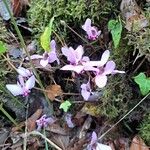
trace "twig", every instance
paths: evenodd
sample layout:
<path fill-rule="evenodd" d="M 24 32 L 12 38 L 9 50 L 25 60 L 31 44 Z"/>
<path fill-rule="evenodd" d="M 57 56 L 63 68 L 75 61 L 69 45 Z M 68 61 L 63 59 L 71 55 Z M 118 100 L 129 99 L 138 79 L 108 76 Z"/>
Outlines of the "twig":
<path fill-rule="evenodd" d="M 29 132 L 27 135 L 27 136 L 34 135 L 39 135 L 40 136 L 45 140 L 52 146 L 58 150 L 63 150 L 53 142 L 46 137 L 44 135 L 37 131 L 32 131 L 33 132 Z"/>
<path fill-rule="evenodd" d="M 100 140 L 108 133 L 116 126 L 126 117 L 137 107 L 150 95 L 150 93 L 149 93 L 139 102 L 129 111 L 118 121 L 109 129 L 98 138 L 98 140 Z"/>

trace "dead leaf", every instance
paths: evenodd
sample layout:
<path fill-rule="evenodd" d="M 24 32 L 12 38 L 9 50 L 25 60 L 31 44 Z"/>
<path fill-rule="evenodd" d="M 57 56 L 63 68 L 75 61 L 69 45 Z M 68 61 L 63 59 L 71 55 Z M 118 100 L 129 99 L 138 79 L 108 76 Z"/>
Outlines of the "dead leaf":
<path fill-rule="evenodd" d="M 66 150 L 83 150 L 84 149 L 84 145 L 88 143 L 88 142 L 84 136 L 83 138 L 79 139 L 76 138 L 72 140 Z"/>
<path fill-rule="evenodd" d="M 92 116 L 96 116 L 95 117 L 99 116 L 101 111 L 101 107 L 100 104 L 90 103 L 85 103 L 85 104 L 82 109 L 81 111 Z"/>
<path fill-rule="evenodd" d="M 142 14 L 144 14 L 140 7 L 138 5 L 135 0 L 122 0 L 120 7 L 121 12 L 122 16 L 125 21 L 125 28 L 129 31 L 138 31 L 148 26 L 148 21 L 144 15 Z"/>
<path fill-rule="evenodd" d="M 132 141 L 130 148 L 130 150 L 149 150 L 149 149 L 144 142 L 139 136 L 135 136 Z"/>
<path fill-rule="evenodd" d="M 41 115 L 43 110 L 42 109 L 38 109 L 31 117 L 27 119 L 27 128 L 29 132 L 33 131 L 36 127 L 36 120 L 40 118 Z"/>
<path fill-rule="evenodd" d="M 68 146 L 70 141 L 69 140 L 69 135 L 62 135 L 56 134 L 52 134 L 50 139 L 57 145 L 63 149 L 61 150 L 66 150 L 66 149 Z"/>
<path fill-rule="evenodd" d="M 46 131 L 48 131 L 58 134 L 64 135 L 68 135 L 70 133 L 67 131 L 70 131 L 66 129 L 61 127 L 59 124 L 55 123 L 54 123 L 50 125 L 46 128 Z"/>
<path fill-rule="evenodd" d="M 56 85 L 51 85 L 46 87 L 46 93 L 49 99 L 52 101 L 56 98 L 54 97 L 61 96 L 63 92 L 60 85 L 54 84 Z"/>

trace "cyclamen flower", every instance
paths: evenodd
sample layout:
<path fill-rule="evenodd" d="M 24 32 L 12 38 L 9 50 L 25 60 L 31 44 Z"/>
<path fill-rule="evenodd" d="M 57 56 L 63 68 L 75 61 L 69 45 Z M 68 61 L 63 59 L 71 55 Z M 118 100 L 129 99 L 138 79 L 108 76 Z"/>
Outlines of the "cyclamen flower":
<path fill-rule="evenodd" d="M 63 54 L 64 55 L 68 58 L 67 59 L 70 63 L 69 65 L 65 65 L 65 66 L 60 69 L 62 70 L 67 70 L 74 71 L 78 73 L 82 73 L 81 72 L 84 68 L 83 63 L 90 60 L 89 59 L 89 58 L 85 56 L 83 58 L 83 52 L 84 54 L 83 47 L 81 45 L 80 46 L 79 45 L 75 51 L 72 47 L 67 48 L 69 47 L 64 47 L 61 49 Z"/>
<path fill-rule="evenodd" d="M 114 61 L 108 61 L 110 54 L 109 50 L 106 50 L 102 55 L 101 60 L 99 61 L 89 61 L 84 64 L 86 66 L 88 66 L 83 69 L 87 71 L 92 71 L 94 72 L 96 76 L 95 77 L 95 81 L 96 85 L 100 88 L 102 88 L 106 85 L 107 81 L 107 75 L 111 74 L 122 73 L 126 73 L 123 71 L 115 70 L 116 65 Z"/>
<path fill-rule="evenodd" d="M 37 130 L 41 130 L 41 129 L 46 127 L 50 124 L 52 124 L 56 121 L 51 117 L 47 117 L 46 115 L 43 115 L 40 119 L 36 120 L 37 126 Z"/>
<path fill-rule="evenodd" d="M 34 87 L 35 83 L 35 78 L 33 74 L 26 82 L 25 80 L 20 74 L 19 76 L 19 82 L 16 83 L 18 84 L 7 84 L 6 87 L 14 96 L 22 95 L 23 96 L 28 96 L 30 92 L 30 90 Z"/>
<path fill-rule="evenodd" d="M 89 80 L 87 84 L 82 84 L 81 87 L 81 94 L 86 101 L 87 101 L 92 93 L 91 86 L 90 87 L 90 82 Z"/>
<path fill-rule="evenodd" d="M 56 43 L 53 39 L 50 43 L 51 51 L 49 53 L 47 52 L 44 53 L 42 57 L 42 55 L 38 55 L 36 54 L 31 56 L 31 59 L 41 59 L 40 62 L 40 63 L 43 67 L 47 67 L 45 66 L 49 63 L 54 63 L 52 62 L 57 61 L 58 64 L 60 64 L 60 62 L 57 56 L 56 49 Z"/>
<path fill-rule="evenodd" d="M 96 132 L 92 132 L 92 134 L 90 144 L 88 144 L 87 149 L 88 150 L 112 150 L 110 146 L 102 144 L 97 142 L 98 138 Z"/>
<path fill-rule="evenodd" d="M 101 31 L 98 31 L 96 27 L 95 26 L 91 26 L 91 21 L 88 17 L 88 19 L 86 19 L 85 23 L 82 27 L 84 31 L 85 30 L 87 34 L 88 38 L 88 39 L 92 40 L 96 40 L 101 33 Z"/>

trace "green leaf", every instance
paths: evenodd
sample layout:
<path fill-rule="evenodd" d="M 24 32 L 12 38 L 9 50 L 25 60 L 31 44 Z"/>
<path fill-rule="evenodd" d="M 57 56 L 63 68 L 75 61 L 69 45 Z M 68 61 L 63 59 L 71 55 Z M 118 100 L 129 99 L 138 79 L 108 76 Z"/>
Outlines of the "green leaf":
<path fill-rule="evenodd" d="M 122 28 L 122 24 L 120 18 L 116 20 L 110 20 L 108 23 L 108 28 L 111 32 L 113 41 L 114 43 L 114 47 L 117 48 L 119 44 L 121 38 Z"/>
<path fill-rule="evenodd" d="M 140 74 L 134 77 L 134 81 L 139 85 L 141 93 L 143 94 L 141 95 L 145 95 L 149 93 L 150 89 L 150 77 L 146 77 L 146 75 L 144 73 L 140 73 Z"/>
<path fill-rule="evenodd" d="M 6 52 L 7 50 L 6 46 L 1 40 L 0 43 L 0 54 L 2 54 Z"/>
<path fill-rule="evenodd" d="M 62 103 L 61 104 L 59 108 L 64 110 L 64 112 L 67 112 L 71 105 L 70 101 L 67 100 Z"/>
<path fill-rule="evenodd" d="M 43 33 L 40 38 L 41 45 L 44 50 L 49 52 L 50 50 L 50 43 L 51 37 L 52 29 L 54 18 L 55 17 L 52 17 L 49 24 L 45 29 Z"/>

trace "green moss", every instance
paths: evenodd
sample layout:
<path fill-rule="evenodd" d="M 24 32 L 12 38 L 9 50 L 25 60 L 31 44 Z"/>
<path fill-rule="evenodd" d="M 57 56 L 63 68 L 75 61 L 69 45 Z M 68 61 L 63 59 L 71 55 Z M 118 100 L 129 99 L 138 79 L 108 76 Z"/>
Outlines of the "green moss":
<path fill-rule="evenodd" d="M 143 120 L 144 121 L 140 124 L 139 133 L 142 138 L 143 139 L 144 139 L 146 143 L 150 146 L 150 113 L 148 114 L 147 114 Z"/>
<path fill-rule="evenodd" d="M 81 26 L 88 17 L 91 18 L 94 23 L 94 24 L 99 25 L 101 21 L 102 20 L 106 20 L 104 19 L 109 18 L 107 16 L 112 14 L 112 12 L 116 13 L 116 9 L 114 3 L 110 0 L 93 0 L 95 1 L 87 0 L 74 0 L 70 1 L 58 0 L 45 0 L 47 1 L 39 0 L 35 0 L 31 2 L 30 8 L 28 12 L 28 17 L 29 23 L 32 27 L 33 28 L 33 32 L 36 36 L 37 37 L 42 33 L 45 27 L 49 22 L 52 17 L 56 15 L 54 23 L 55 21 L 54 29 L 57 29 L 58 34 L 62 35 L 66 38 L 66 31 L 65 31 L 60 23 L 60 20 L 63 20 L 72 27 L 81 27 Z M 117 1 L 115 5 L 118 5 Z"/>

